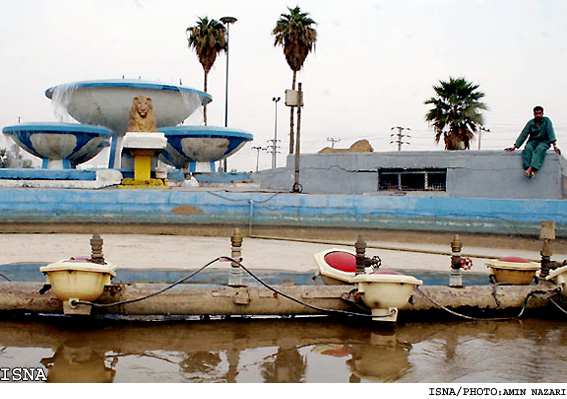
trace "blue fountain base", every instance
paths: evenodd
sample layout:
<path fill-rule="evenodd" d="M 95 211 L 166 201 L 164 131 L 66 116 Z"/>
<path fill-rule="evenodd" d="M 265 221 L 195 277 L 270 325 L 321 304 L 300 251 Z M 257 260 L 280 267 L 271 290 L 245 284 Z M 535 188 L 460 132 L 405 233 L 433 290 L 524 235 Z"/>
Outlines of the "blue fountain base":
<path fill-rule="evenodd" d="M 96 170 L 59 169 L 0 169 L 0 179 L 17 180 L 84 180 L 88 181 L 96 179 Z"/>

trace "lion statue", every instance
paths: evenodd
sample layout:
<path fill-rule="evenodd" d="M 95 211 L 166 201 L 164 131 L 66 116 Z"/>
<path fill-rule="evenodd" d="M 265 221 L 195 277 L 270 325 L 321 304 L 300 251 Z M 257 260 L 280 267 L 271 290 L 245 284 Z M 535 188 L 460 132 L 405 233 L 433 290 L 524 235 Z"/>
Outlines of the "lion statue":
<path fill-rule="evenodd" d="M 143 96 L 138 96 L 133 99 L 133 104 L 131 108 L 127 131 L 130 132 L 157 132 L 156 119 L 151 98 Z"/>
<path fill-rule="evenodd" d="M 353 144 L 347 149 L 337 149 L 326 147 L 319 151 L 318 153 L 322 154 L 327 153 L 349 153 L 356 152 L 354 153 L 363 152 L 373 152 L 373 148 L 367 139 L 364 139 L 357 141 Z"/>

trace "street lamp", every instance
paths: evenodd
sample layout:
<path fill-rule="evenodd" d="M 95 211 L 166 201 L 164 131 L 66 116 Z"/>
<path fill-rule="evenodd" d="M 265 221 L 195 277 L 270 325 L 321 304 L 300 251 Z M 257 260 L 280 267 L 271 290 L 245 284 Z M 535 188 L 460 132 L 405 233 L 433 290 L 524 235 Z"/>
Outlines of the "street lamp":
<path fill-rule="evenodd" d="M 277 105 L 278 103 L 281 99 L 281 97 L 273 97 L 272 100 L 274 102 L 275 106 L 275 123 L 274 138 L 272 150 L 273 150 L 272 155 L 272 168 L 275 169 L 277 161 L 276 162 L 277 154 L 277 124 Z"/>
<path fill-rule="evenodd" d="M 478 134 L 478 150 L 481 150 L 481 137 L 482 131 L 486 132 L 490 132 L 490 129 L 484 128 L 482 125 L 479 129 Z"/>
<path fill-rule="evenodd" d="M 265 150 L 268 148 L 265 148 L 257 146 L 253 146 L 250 148 L 257 151 L 256 173 L 257 171 L 258 173 L 259 163 L 259 154 L 261 150 Z"/>
<path fill-rule="evenodd" d="M 223 17 L 219 20 L 226 26 L 227 31 L 226 62 L 226 77 L 225 98 L 225 127 L 228 127 L 228 95 L 229 61 L 229 26 L 238 20 L 236 18 L 227 16 L 228 17 Z M 227 159 L 225 158 L 223 163 L 224 171 L 227 172 L 228 170 L 227 163 Z"/>

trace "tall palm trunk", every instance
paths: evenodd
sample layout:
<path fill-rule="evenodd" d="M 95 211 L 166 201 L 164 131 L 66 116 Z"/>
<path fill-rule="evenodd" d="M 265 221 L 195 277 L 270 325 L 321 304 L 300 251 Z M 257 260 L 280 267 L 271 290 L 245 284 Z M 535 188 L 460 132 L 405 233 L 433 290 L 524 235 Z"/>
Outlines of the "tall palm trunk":
<path fill-rule="evenodd" d="M 207 106 L 205 103 L 203 106 L 203 111 L 204 125 L 207 126 Z M 204 92 L 207 93 L 207 89 L 208 73 L 206 70 L 204 73 Z"/>
<path fill-rule="evenodd" d="M 293 107 L 290 107 L 290 137 L 289 154 L 293 154 L 294 152 L 294 127 L 295 111 L 295 107 L 291 106 Z M 295 91 L 296 85 L 296 71 L 293 71 L 292 90 Z"/>

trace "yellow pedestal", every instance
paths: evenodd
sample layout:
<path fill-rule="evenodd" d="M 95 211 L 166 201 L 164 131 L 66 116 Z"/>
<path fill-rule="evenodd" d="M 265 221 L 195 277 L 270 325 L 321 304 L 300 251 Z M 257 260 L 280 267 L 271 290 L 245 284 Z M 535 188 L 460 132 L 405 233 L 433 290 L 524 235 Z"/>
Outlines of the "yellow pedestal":
<path fill-rule="evenodd" d="M 134 157 L 135 161 L 134 175 L 134 179 L 140 181 L 145 181 L 151 179 L 151 160 L 156 151 L 151 149 L 132 149 L 130 151 Z"/>
<path fill-rule="evenodd" d="M 129 149 L 134 159 L 134 179 L 129 178 L 123 179 L 121 188 L 170 188 L 166 185 L 166 181 L 161 179 L 151 179 L 151 163 L 152 157 L 156 154 L 157 150 L 151 149 Z"/>

